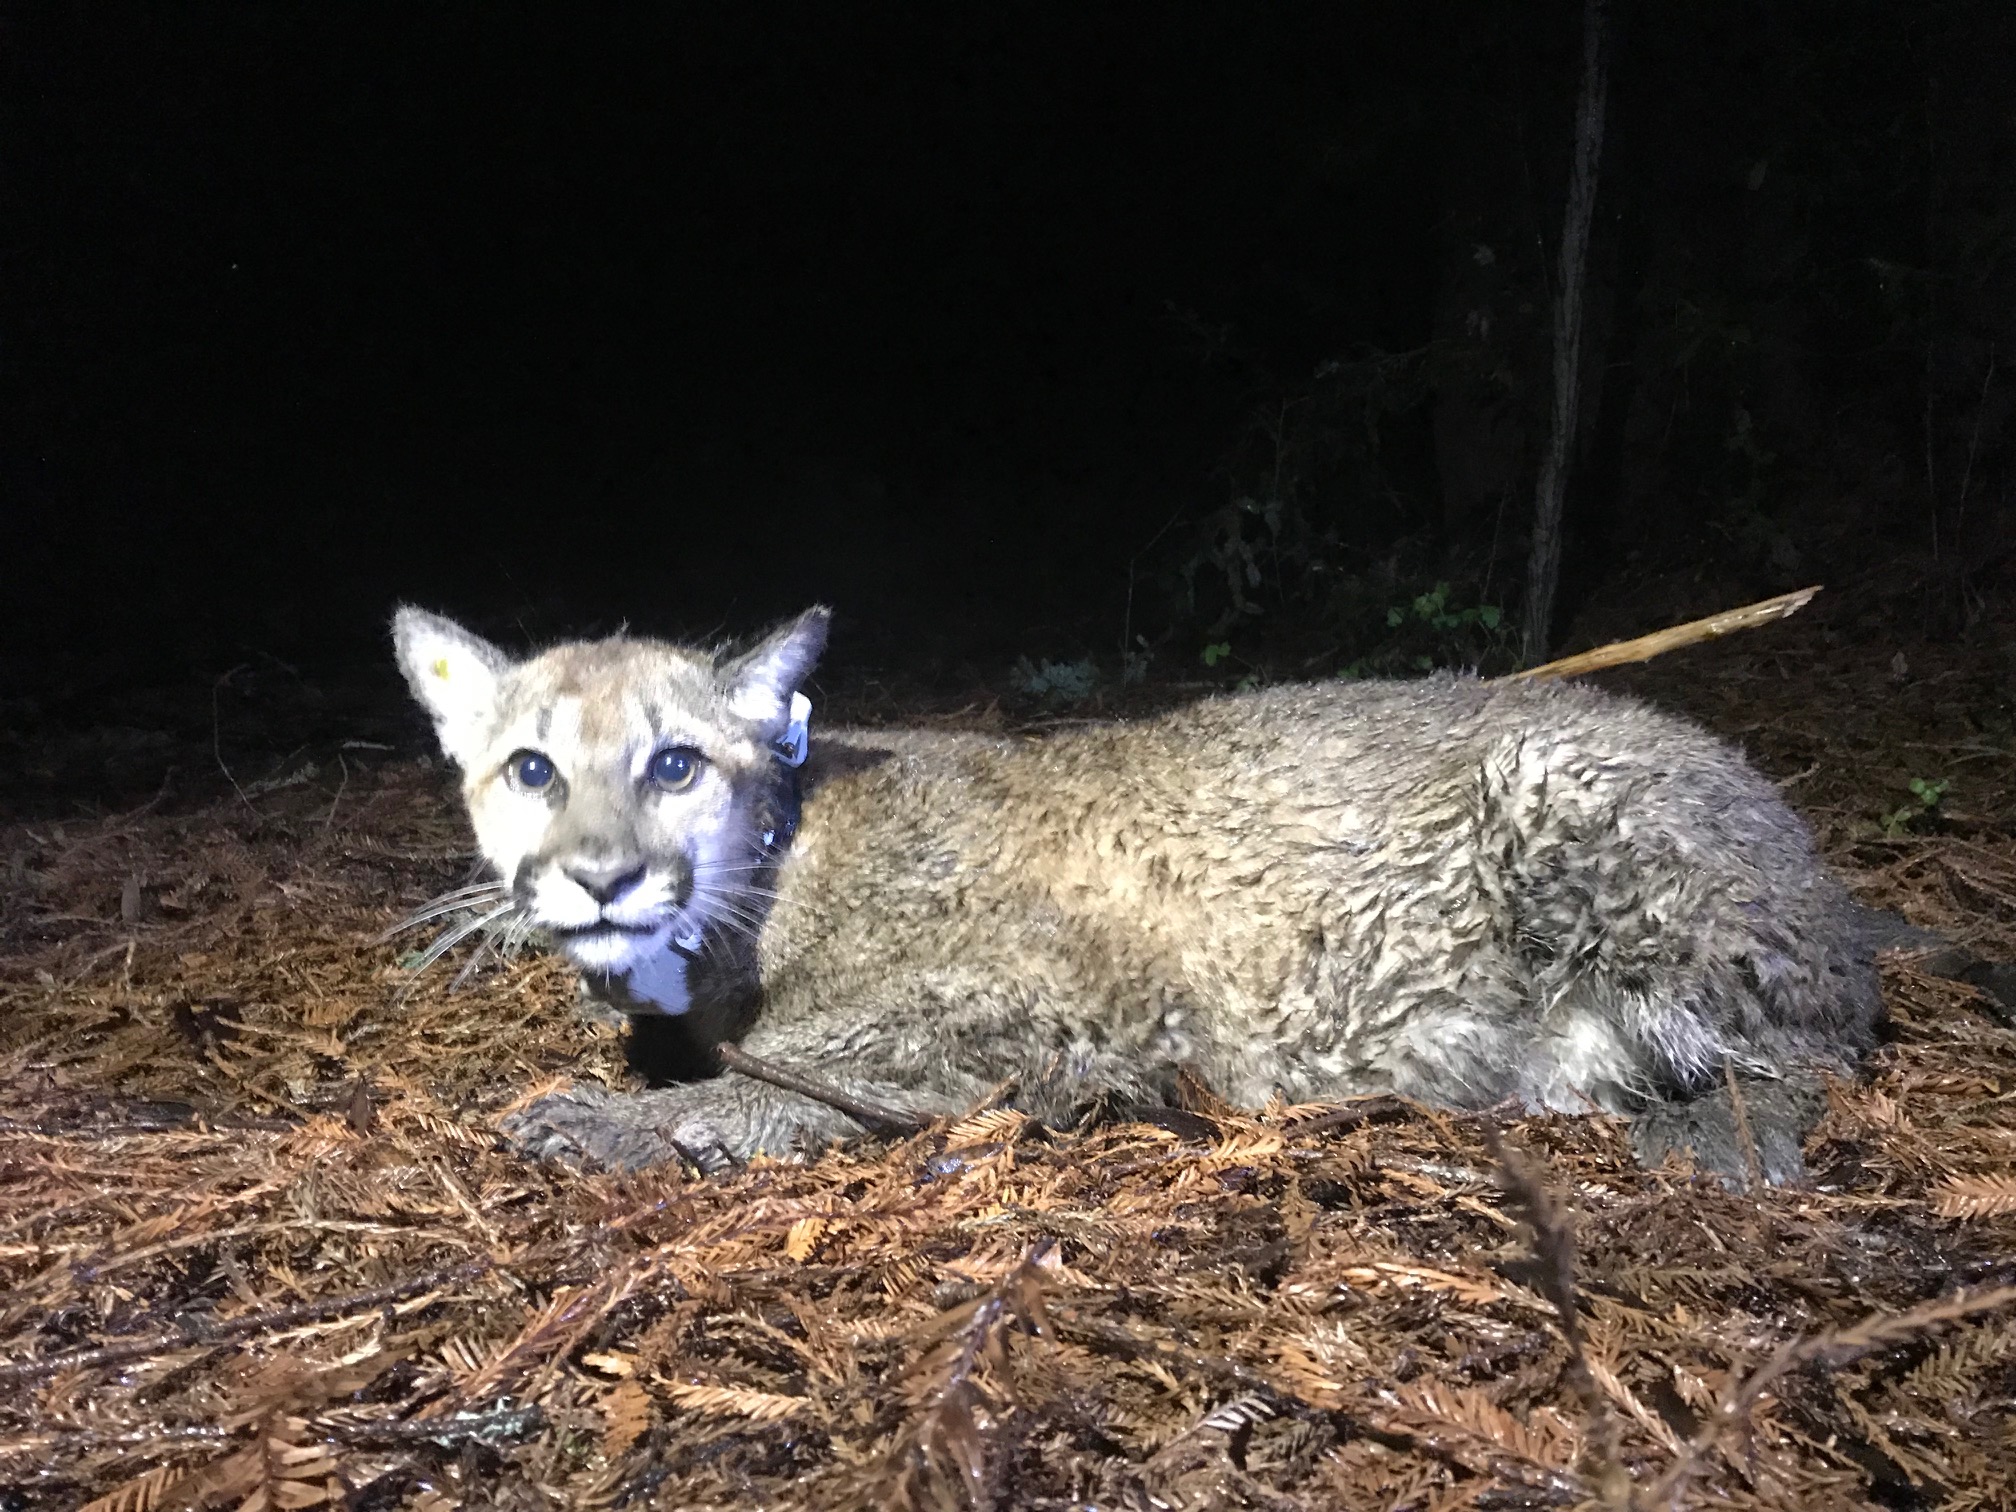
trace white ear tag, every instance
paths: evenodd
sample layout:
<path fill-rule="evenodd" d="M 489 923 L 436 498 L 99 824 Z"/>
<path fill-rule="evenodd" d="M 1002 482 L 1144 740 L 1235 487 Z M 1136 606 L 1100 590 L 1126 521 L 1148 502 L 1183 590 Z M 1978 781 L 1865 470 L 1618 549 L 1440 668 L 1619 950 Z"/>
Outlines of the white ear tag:
<path fill-rule="evenodd" d="M 801 692 L 794 692 L 791 699 L 787 729 L 774 745 L 775 754 L 787 766 L 796 767 L 802 765 L 807 758 L 809 747 L 809 724 L 812 708 L 809 698 Z"/>

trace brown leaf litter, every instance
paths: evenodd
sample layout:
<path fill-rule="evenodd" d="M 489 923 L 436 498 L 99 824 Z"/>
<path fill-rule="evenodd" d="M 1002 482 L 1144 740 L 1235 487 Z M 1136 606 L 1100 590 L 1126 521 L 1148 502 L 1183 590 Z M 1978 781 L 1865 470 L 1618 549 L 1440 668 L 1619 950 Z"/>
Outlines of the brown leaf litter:
<path fill-rule="evenodd" d="M 1189 1116 L 1049 1132 L 998 1106 L 950 1126 L 705 1179 L 672 1168 L 624 1178 L 524 1163 L 493 1136 L 500 1107 L 569 1076 L 622 1077 L 618 1039 L 577 1020 L 563 969 L 525 956 L 452 993 L 444 966 L 407 995 L 395 948 L 370 943 L 397 913 L 463 877 L 470 858 L 443 775 L 414 761 L 346 769 L 340 807 L 306 783 L 188 813 L 87 817 L 0 831 L 13 886 L 0 930 L 0 1508 L 891 1507 L 928 1508 L 2009 1507 L 2016 1498 L 2016 1038 L 1969 989 L 1888 963 L 1892 1035 L 1862 1084 L 1839 1086 L 1808 1150 L 1814 1188 L 1734 1194 L 1679 1167 L 1640 1171 L 1612 1120 L 1450 1115 L 1390 1099 L 1236 1114 L 1197 1088 Z M 1745 740 L 1805 808 L 1858 890 L 2005 959 L 2016 954 L 2016 808 L 2011 739 L 1970 717 L 2002 694 L 1954 658 L 1901 689 L 1809 630 L 1802 639 L 1691 653 L 1684 685 L 1659 669 L 1630 675 Z M 1913 774 L 1956 778 L 1932 829 L 1879 825 Z"/>

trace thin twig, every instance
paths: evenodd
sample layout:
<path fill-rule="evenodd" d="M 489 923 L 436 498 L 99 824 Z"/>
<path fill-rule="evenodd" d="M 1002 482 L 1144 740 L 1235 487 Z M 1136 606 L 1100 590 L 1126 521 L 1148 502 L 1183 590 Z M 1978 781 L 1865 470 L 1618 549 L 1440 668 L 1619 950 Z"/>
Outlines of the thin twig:
<path fill-rule="evenodd" d="M 1747 1102 L 1738 1083 L 1733 1058 L 1725 1054 L 1723 1061 L 1726 1085 L 1731 1099 L 1732 1116 L 1743 1155 L 1750 1191 L 1763 1192 L 1767 1186 L 1760 1152 L 1748 1114 Z"/>
<path fill-rule="evenodd" d="M 348 777 L 347 763 L 339 750 L 337 754 L 341 776 L 339 784 L 328 811 L 323 820 L 323 826 L 326 831 L 332 825 L 342 796 L 347 787 Z"/>
<path fill-rule="evenodd" d="M 1529 1230 L 1535 1267 L 1533 1283 L 1553 1306 L 1569 1356 L 1567 1377 L 1582 1404 L 1594 1481 L 1605 1505 L 1623 1509 L 1628 1503 L 1630 1479 L 1619 1455 L 1619 1426 L 1586 1355 L 1575 1285 L 1575 1245 L 1572 1217 L 1547 1187 L 1543 1169 L 1529 1153 L 1503 1142 L 1487 1125 L 1484 1139 L 1514 1210 Z"/>
<path fill-rule="evenodd" d="M 136 808 L 106 817 L 101 824 L 101 832 L 110 832 L 118 826 L 146 815 L 159 806 L 169 793 L 177 768 L 171 765 L 165 771 L 160 787 L 151 798 Z"/>
<path fill-rule="evenodd" d="M 194 1322 L 182 1331 L 84 1349 L 38 1359 L 0 1364 L 0 1381 L 28 1380 L 62 1371 L 102 1368 L 181 1348 L 206 1347 L 285 1330 L 349 1313 L 381 1307 L 388 1303 L 471 1280 L 489 1270 L 494 1262 L 485 1257 L 380 1287 L 246 1315 L 213 1326 Z"/>
<path fill-rule="evenodd" d="M 1147 542 L 1129 560 L 1121 649 L 1124 669 L 1126 657 L 1133 652 L 1132 612 L 1135 587 L 1136 567 L 1141 557 L 1147 554 L 1182 518 L 1185 509 L 1179 508 Z"/>
<path fill-rule="evenodd" d="M 1936 1326 L 2016 1304 L 2016 1285 L 1975 1293 L 1957 1292 L 1899 1314 L 1875 1314 L 1854 1325 L 1786 1343 L 1763 1365 L 1725 1392 L 1715 1411 L 1690 1442 L 1684 1455 L 1652 1486 L 1638 1506 L 1649 1509 L 1676 1506 L 1679 1495 L 1702 1468 L 1708 1454 L 1730 1427 L 1747 1420 L 1751 1411 L 1776 1382 L 1796 1370 L 1812 1364 L 1843 1365 L 1871 1349 L 1912 1338 Z"/>
<path fill-rule="evenodd" d="M 219 710 L 219 692 L 239 672 L 247 669 L 244 663 L 227 671 L 214 681 L 212 691 L 212 713 L 213 757 L 219 769 L 226 777 L 235 792 L 246 808 L 256 816 L 258 812 L 221 755 L 221 726 Z"/>
<path fill-rule="evenodd" d="M 520 1438 L 545 1422 L 541 1406 L 507 1404 L 487 1410 L 419 1421 L 378 1419 L 365 1421 L 306 1419 L 313 1437 L 346 1445 L 383 1446 L 428 1443 L 445 1446 L 472 1439 L 488 1442 Z M 176 1425 L 159 1423 L 122 1431 L 95 1428 L 46 1432 L 0 1441 L 0 1455 L 111 1448 L 157 1450 L 171 1445 L 231 1443 L 243 1430 L 212 1423 Z"/>
<path fill-rule="evenodd" d="M 1353 1128 L 1360 1124 L 1405 1113 L 1415 1106 L 1410 1100 L 1393 1094 L 1379 1093 L 1356 1098 L 1327 1112 L 1289 1125 L 1288 1130 L 1299 1137 L 1318 1132 L 1334 1132 Z"/>
<path fill-rule="evenodd" d="M 793 1092 L 837 1109 L 872 1129 L 883 1132 L 905 1134 L 917 1133 L 928 1127 L 930 1121 L 911 1114 L 858 1099 L 824 1082 L 749 1054 L 738 1045 L 723 1042 L 717 1049 L 723 1066 L 751 1078 Z"/>
<path fill-rule="evenodd" d="M 465 1412 L 425 1420 L 313 1423 L 316 1433 L 343 1443 L 362 1445 L 392 1445 L 422 1442 L 445 1446 L 472 1439 L 490 1443 L 522 1438 L 545 1423 L 544 1409 L 537 1404 L 517 1405 L 507 1402 L 486 1410 Z"/>

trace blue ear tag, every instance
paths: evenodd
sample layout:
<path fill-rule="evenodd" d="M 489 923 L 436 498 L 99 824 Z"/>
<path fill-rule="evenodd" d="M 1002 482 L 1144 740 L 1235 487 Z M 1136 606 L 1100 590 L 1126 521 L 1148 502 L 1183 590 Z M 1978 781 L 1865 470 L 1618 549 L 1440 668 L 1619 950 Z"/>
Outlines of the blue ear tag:
<path fill-rule="evenodd" d="M 812 707 L 809 698 L 801 692 L 794 692 L 791 699 L 789 723 L 783 736 L 776 741 L 773 749 L 778 758 L 787 766 L 798 767 L 806 760 L 809 747 L 809 723 Z"/>
<path fill-rule="evenodd" d="M 787 845 L 795 833 L 799 817 L 800 789 L 796 769 L 806 762 L 809 749 L 809 723 L 812 702 L 801 691 L 792 695 L 786 732 L 772 744 L 774 756 L 792 773 L 787 785 L 785 811 L 781 820 L 781 842 Z M 780 843 L 780 832 L 777 827 L 762 832 L 762 844 L 766 852 L 774 851 Z"/>

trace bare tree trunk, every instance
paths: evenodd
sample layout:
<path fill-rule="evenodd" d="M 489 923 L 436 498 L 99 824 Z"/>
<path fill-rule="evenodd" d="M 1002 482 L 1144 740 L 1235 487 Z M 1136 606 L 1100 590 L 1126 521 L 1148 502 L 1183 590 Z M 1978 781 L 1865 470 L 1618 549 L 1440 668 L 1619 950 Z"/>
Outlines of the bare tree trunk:
<path fill-rule="evenodd" d="M 1527 580 L 1522 663 L 1530 667 L 1546 659 L 1550 641 L 1550 624 L 1559 576 L 1564 498 L 1579 417 L 1582 317 L 1588 243 L 1598 182 L 1607 94 L 1608 0 L 1584 0 L 1583 71 L 1578 96 L 1573 163 L 1561 242 L 1553 324 L 1553 397 L 1551 435 L 1539 474 Z"/>

